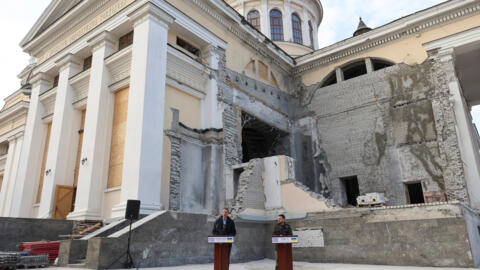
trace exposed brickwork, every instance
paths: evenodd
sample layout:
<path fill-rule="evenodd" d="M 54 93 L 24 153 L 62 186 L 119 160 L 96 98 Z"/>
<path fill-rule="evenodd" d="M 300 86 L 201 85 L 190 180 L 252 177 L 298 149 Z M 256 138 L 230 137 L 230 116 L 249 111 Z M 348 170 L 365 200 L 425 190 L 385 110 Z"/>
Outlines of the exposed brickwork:
<path fill-rule="evenodd" d="M 180 145 L 181 147 L 181 139 L 173 133 L 167 133 L 170 140 L 171 148 L 170 173 L 169 198 L 169 209 L 175 211 L 180 210 L 180 203 L 181 195 L 180 197 L 181 187 L 181 176 L 182 178 L 181 169 L 182 171 L 181 164 L 181 157 L 182 155 Z"/>
<path fill-rule="evenodd" d="M 432 65 L 433 79 L 435 88 L 432 105 L 436 116 L 436 120 L 437 132 L 439 135 L 438 141 L 440 146 L 440 156 L 445 160 L 446 164 L 443 172 L 444 176 L 446 193 L 449 200 L 456 200 L 467 203 L 469 202 L 465 179 L 465 175 L 459 147 L 458 140 L 455 128 L 455 117 L 452 104 L 450 101 L 451 94 L 448 87 L 448 83 L 457 80 L 455 73 L 453 58 L 449 57 L 443 57 L 435 52 L 430 52 L 429 59 Z"/>

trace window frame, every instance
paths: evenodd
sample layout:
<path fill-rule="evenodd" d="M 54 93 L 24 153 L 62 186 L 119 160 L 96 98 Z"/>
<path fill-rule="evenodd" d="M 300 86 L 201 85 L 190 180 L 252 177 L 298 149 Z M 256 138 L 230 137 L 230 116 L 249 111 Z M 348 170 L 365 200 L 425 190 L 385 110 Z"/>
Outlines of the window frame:
<path fill-rule="evenodd" d="M 247 15 L 247 21 L 254 27 L 259 30 L 260 30 L 261 24 L 260 12 L 258 10 L 254 9 L 253 9 L 249 11 Z M 256 14 L 258 16 L 254 17 L 251 17 L 252 14 Z"/>
<path fill-rule="evenodd" d="M 274 9 L 270 10 L 269 15 L 270 21 L 271 39 L 274 41 L 284 41 L 283 17 L 283 16 L 282 12 L 278 9 L 274 8 Z M 278 19 L 278 23 L 276 23 L 277 21 Z"/>
<path fill-rule="evenodd" d="M 302 21 L 300 17 L 297 13 L 292 13 L 291 16 L 292 32 L 292 36 L 293 42 L 299 44 L 303 44 L 303 38 L 302 25 Z"/>

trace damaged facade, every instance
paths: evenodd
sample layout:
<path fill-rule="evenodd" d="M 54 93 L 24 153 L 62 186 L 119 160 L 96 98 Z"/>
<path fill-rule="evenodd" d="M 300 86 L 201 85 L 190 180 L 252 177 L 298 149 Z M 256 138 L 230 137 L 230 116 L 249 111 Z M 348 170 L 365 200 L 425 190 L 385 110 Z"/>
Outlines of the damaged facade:
<path fill-rule="evenodd" d="M 29 217 L 86 220 L 106 220 L 122 216 L 128 199 L 142 200 L 142 213 L 148 214 L 162 209 L 215 215 L 225 206 L 233 207 L 235 215 L 266 218 L 281 212 L 296 215 L 356 205 L 356 196 L 377 192 L 385 194 L 387 206 L 421 203 L 459 201 L 473 208 L 480 208 L 480 165 L 478 132 L 471 122 L 470 109 L 479 102 L 477 71 L 480 48 L 480 2 L 452 0 L 372 30 L 361 20 L 356 36 L 318 50 L 317 31 L 324 15 L 320 1 L 208 1 L 184 0 L 70 1 L 54 0 L 20 45 L 32 56 L 32 63 L 20 75 L 23 87 L 9 98 L 0 115 L 0 121 L 10 122 L 17 104 L 28 106 L 28 117 L 22 122 L 20 135 L 12 133 L 17 126 L 3 132 L 4 146 L 11 140 L 20 142 L 8 148 L 7 166 L 0 193 L 0 215 L 11 217 Z"/>

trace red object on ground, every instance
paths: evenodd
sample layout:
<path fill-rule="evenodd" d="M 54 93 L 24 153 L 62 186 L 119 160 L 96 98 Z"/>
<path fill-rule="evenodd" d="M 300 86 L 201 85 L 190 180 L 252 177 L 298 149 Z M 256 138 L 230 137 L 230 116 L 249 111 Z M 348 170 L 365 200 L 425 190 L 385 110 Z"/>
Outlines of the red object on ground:
<path fill-rule="evenodd" d="M 58 241 L 53 241 L 49 242 L 27 242 L 20 244 L 19 249 L 19 251 L 23 252 L 27 252 L 31 255 L 35 255 L 48 254 L 48 255 L 50 262 L 52 262 L 58 257 L 60 242 Z"/>

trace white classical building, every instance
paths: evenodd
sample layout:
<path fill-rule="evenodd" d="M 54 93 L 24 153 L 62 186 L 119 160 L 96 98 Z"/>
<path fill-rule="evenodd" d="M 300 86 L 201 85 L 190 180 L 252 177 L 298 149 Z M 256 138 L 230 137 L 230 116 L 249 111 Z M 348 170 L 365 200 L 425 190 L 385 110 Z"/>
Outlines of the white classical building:
<path fill-rule="evenodd" d="M 295 211 L 305 206 L 331 207 L 324 202 L 330 199 L 344 207 L 361 193 L 384 192 L 391 205 L 458 200 L 479 208 L 480 172 L 479 138 L 469 114 L 472 105 L 479 104 L 478 83 L 480 4 L 477 0 L 451 0 L 372 30 L 361 23 L 355 36 L 325 48 L 318 49 L 317 32 L 323 17 L 323 9 L 319 0 L 53 0 L 23 40 L 21 46 L 33 59 L 19 75 L 23 87 L 5 99 L 6 103 L 0 114 L 0 216 L 93 220 L 103 220 L 123 216 L 128 199 L 141 199 L 141 213 L 151 213 L 164 208 L 187 212 L 216 213 L 226 205 L 243 209 L 247 203 L 252 209 L 265 210 L 261 183 L 271 183 Z M 271 156 L 282 156 L 257 167 L 248 161 Z M 262 167 L 273 178 L 262 182 Z M 293 185 L 295 181 L 305 184 L 301 191 Z"/>

